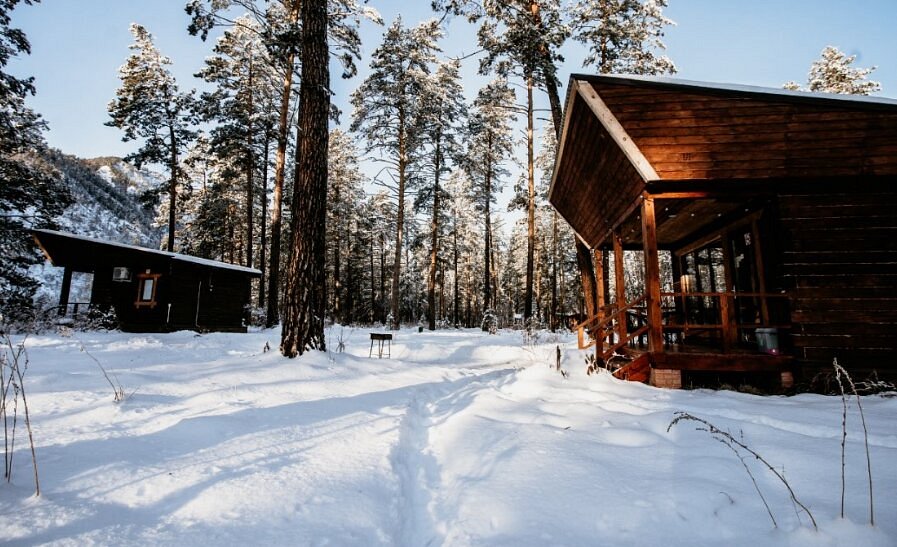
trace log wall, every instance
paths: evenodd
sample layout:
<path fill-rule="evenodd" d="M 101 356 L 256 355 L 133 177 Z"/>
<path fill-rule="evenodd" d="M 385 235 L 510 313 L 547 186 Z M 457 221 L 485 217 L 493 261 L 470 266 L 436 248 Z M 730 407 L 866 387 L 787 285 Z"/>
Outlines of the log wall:
<path fill-rule="evenodd" d="M 792 339 L 796 356 L 804 363 L 805 375 L 824 368 L 830 370 L 832 359 L 837 357 L 840 364 L 864 377 L 873 370 L 892 379 L 897 379 L 897 193 L 883 189 L 863 191 L 864 182 L 858 179 L 852 188 L 811 193 L 801 192 L 781 194 L 778 201 L 781 230 L 781 270 L 785 287 L 791 291 Z M 897 188 L 897 180 L 892 180 L 893 188 Z"/>

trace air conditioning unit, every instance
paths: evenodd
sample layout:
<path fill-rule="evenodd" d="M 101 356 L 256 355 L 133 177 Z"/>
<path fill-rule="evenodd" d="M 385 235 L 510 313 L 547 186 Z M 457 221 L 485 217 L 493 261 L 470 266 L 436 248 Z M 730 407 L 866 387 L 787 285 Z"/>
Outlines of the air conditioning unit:
<path fill-rule="evenodd" d="M 115 267 L 113 270 L 113 281 L 118 282 L 130 282 L 132 278 L 131 272 L 129 268 L 125 267 Z"/>

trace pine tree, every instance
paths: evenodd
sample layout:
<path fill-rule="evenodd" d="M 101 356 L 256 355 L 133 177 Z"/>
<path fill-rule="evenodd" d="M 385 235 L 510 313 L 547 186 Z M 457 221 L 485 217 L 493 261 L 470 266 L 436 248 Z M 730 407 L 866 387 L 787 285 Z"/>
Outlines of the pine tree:
<path fill-rule="evenodd" d="M 19 0 L 0 1 L 0 257 L 0 322 L 23 319 L 32 307 L 32 297 L 38 283 L 29 276 L 26 268 L 41 261 L 28 228 L 54 228 L 53 220 L 70 203 L 71 198 L 58 173 L 40 160 L 39 155 L 45 148 L 42 133 L 46 125 L 38 115 L 25 105 L 25 98 L 35 93 L 33 78 L 18 78 L 5 72 L 8 61 L 22 53 L 30 54 L 30 45 L 23 31 L 10 26 L 12 12 Z M 24 4 L 31 5 L 32 1 L 24 0 Z"/>
<path fill-rule="evenodd" d="M 328 117 L 330 112 L 330 87 L 327 25 L 329 20 L 327 0 L 303 0 L 301 8 L 302 31 L 300 95 L 293 197 L 291 208 L 291 249 L 284 303 L 284 318 L 280 348 L 282 355 L 292 358 L 310 349 L 325 350 L 324 324 L 326 301 L 324 259 L 326 226 Z"/>
<path fill-rule="evenodd" d="M 300 17 L 301 0 L 268 0 L 264 2 L 253 0 L 188 0 L 185 8 L 192 21 L 187 30 L 193 35 L 198 35 L 205 41 L 210 30 L 219 26 L 230 27 L 233 23 L 230 13 L 234 8 L 247 12 L 262 29 L 262 39 L 272 63 L 272 67 L 280 76 L 278 120 L 273 133 L 276 143 L 272 200 L 270 210 L 270 236 L 271 240 L 270 263 L 268 270 L 268 297 L 266 327 L 272 327 L 279 322 L 280 264 L 282 232 L 284 187 L 286 176 L 287 149 L 290 145 L 289 123 L 291 103 L 294 96 L 294 75 L 299 54 L 299 44 L 302 31 Z M 327 29 L 334 52 L 343 66 L 343 78 L 353 77 L 356 72 L 355 60 L 360 58 L 361 42 L 358 27 L 362 17 L 382 25 L 382 20 L 377 11 L 354 0 L 329 0 Z"/>
<path fill-rule="evenodd" d="M 459 140 L 461 125 L 465 122 L 466 112 L 459 72 L 460 63 L 456 61 L 439 63 L 426 89 L 422 102 L 424 107 L 423 116 L 423 138 L 430 160 L 425 168 L 432 183 L 419 190 L 414 209 L 421 209 L 427 206 L 431 209 L 429 263 L 427 278 L 427 321 L 429 330 L 435 330 L 437 315 L 436 286 L 439 262 L 440 240 L 444 231 L 444 203 L 448 197 L 441 183 L 442 177 L 449 172 L 449 164 L 452 159 L 456 160 L 462 151 Z"/>
<path fill-rule="evenodd" d="M 392 328 L 397 329 L 400 321 L 400 288 L 402 250 L 405 228 L 405 201 L 406 187 L 414 173 L 415 156 L 420 150 L 422 139 L 422 100 L 430 71 L 430 66 L 435 60 L 435 52 L 439 50 L 436 42 L 441 35 L 437 21 L 428 21 L 408 30 L 403 27 L 400 17 L 386 31 L 382 44 L 372 54 L 371 74 L 352 95 L 353 113 L 352 129 L 363 134 L 367 141 L 366 152 L 378 151 L 386 164 L 397 196 L 397 215 L 391 301 Z"/>
<path fill-rule="evenodd" d="M 129 47 L 133 52 L 119 70 L 122 86 L 117 90 L 115 99 L 108 104 L 111 119 L 107 124 L 125 131 L 123 141 L 142 140 L 142 146 L 138 151 L 127 156 L 126 160 L 133 161 L 138 168 L 147 163 L 155 163 L 166 166 L 170 176 L 168 185 L 169 203 L 167 250 L 174 251 L 176 224 L 176 203 L 180 174 L 179 158 L 196 136 L 195 126 L 196 118 L 193 92 L 181 92 L 173 76 L 166 67 L 171 64 L 170 59 L 162 55 L 154 46 L 152 35 L 141 25 L 133 23 L 130 28 L 136 42 Z"/>
<path fill-rule="evenodd" d="M 358 221 L 358 211 L 363 197 L 362 182 L 363 178 L 359 166 L 358 154 L 351 138 L 337 128 L 330 131 L 328 150 L 328 175 L 327 224 L 328 287 L 330 315 L 337 321 L 344 324 L 354 317 L 352 301 L 354 298 L 348 285 L 354 279 L 350 274 L 352 270 L 362 271 L 352 261 L 351 253 L 354 235 L 357 231 Z"/>
<path fill-rule="evenodd" d="M 495 304 L 492 275 L 493 232 L 491 224 L 491 208 L 502 185 L 503 179 L 508 173 L 503 165 L 511 155 L 513 143 L 510 126 L 514 101 L 514 92 L 503 79 L 497 79 L 480 90 L 474 102 L 469 127 L 468 148 L 464 163 L 464 168 L 473 183 L 472 196 L 477 211 L 481 213 L 485 227 L 484 231 L 483 288 L 483 309 L 491 309 Z"/>
<path fill-rule="evenodd" d="M 246 267 L 254 267 L 254 245 L 259 187 L 264 191 L 267 182 L 259 176 L 268 162 L 263 152 L 268 143 L 268 130 L 273 124 L 272 111 L 267 109 L 278 83 L 261 39 L 263 29 L 250 17 L 244 16 L 236 19 L 233 26 L 224 32 L 215 45 L 214 54 L 206 59 L 205 67 L 196 75 L 216 86 L 214 91 L 202 93 L 201 101 L 204 120 L 218 123 L 210 132 L 211 151 L 219 157 L 232 163 L 235 169 L 221 173 L 229 178 L 242 179 L 242 208 L 244 212 L 240 235 L 244 242 Z"/>
<path fill-rule="evenodd" d="M 527 217 L 527 257 L 524 306 L 524 319 L 528 321 L 533 312 L 534 255 L 536 234 L 535 227 L 534 105 L 533 90 L 541 78 L 545 52 L 554 60 L 558 59 L 556 51 L 566 38 L 567 31 L 561 20 L 561 13 L 558 4 L 536 2 L 532 0 L 522 0 L 517 2 L 488 2 L 484 4 L 486 19 L 478 31 L 479 42 L 488 55 L 481 61 L 481 73 L 487 73 L 493 69 L 502 77 L 517 75 L 522 79 L 527 89 L 525 111 L 527 122 L 527 163 L 526 192 L 524 200 Z"/>
<path fill-rule="evenodd" d="M 664 28 L 675 23 L 663 15 L 663 10 L 667 5 L 667 0 L 580 0 L 571 8 L 572 24 L 575 29 L 574 38 L 590 48 L 582 66 L 594 65 L 600 73 L 661 74 L 677 72 L 674 64 L 668 57 L 657 54 L 666 48 L 663 42 Z"/>
<path fill-rule="evenodd" d="M 860 95 L 868 95 L 881 91 L 881 83 L 866 79 L 877 67 L 863 68 L 852 67 L 856 59 L 855 55 L 847 56 L 836 47 L 828 46 L 822 50 L 820 58 L 812 63 L 808 76 L 807 90 L 813 92 L 819 92 Z M 789 82 L 784 85 L 784 89 L 799 90 L 800 86 L 794 82 Z"/>

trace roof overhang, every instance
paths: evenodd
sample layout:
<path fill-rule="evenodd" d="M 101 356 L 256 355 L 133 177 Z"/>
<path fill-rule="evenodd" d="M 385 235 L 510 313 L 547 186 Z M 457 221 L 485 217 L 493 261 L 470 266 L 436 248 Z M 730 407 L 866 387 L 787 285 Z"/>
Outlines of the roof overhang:
<path fill-rule="evenodd" d="M 50 262 L 55 266 L 71 268 L 76 271 L 91 272 L 99 265 L 104 264 L 103 256 L 112 255 L 119 258 L 139 259 L 163 263 L 172 261 L 210 269 L 230 271 L 260 278 L 261 272 L 256 269 L 198 257 L 103 240 L 55 230 L 37 229 L 32 231 L 36 243 Z"/>

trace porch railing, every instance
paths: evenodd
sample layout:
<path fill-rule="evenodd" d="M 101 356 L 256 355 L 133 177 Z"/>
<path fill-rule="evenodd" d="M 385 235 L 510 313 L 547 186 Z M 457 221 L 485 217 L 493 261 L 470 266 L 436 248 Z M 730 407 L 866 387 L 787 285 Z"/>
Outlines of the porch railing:
<path fill-rule="evenodd" d="M 665 346 L 682 345 L 707 346 L 727 352 L 740 347 L 756 349 L 756 329 L 768 328 L 786 332 L 790 327 L 786 294 L 753 292 L 665 292 L 661 294 L 662 323 L 661 327 Z M 647 321 L 646 296 L 642 296 L 620 307 L 616 303 L 603 307 L 598 313 L 574 327 L 577 332 L 579 349 L 586 349 L 600 342 L 600 349 L 596 354 L 606 360 L 625 346 L 644 345 L 650 326 Z"/>

